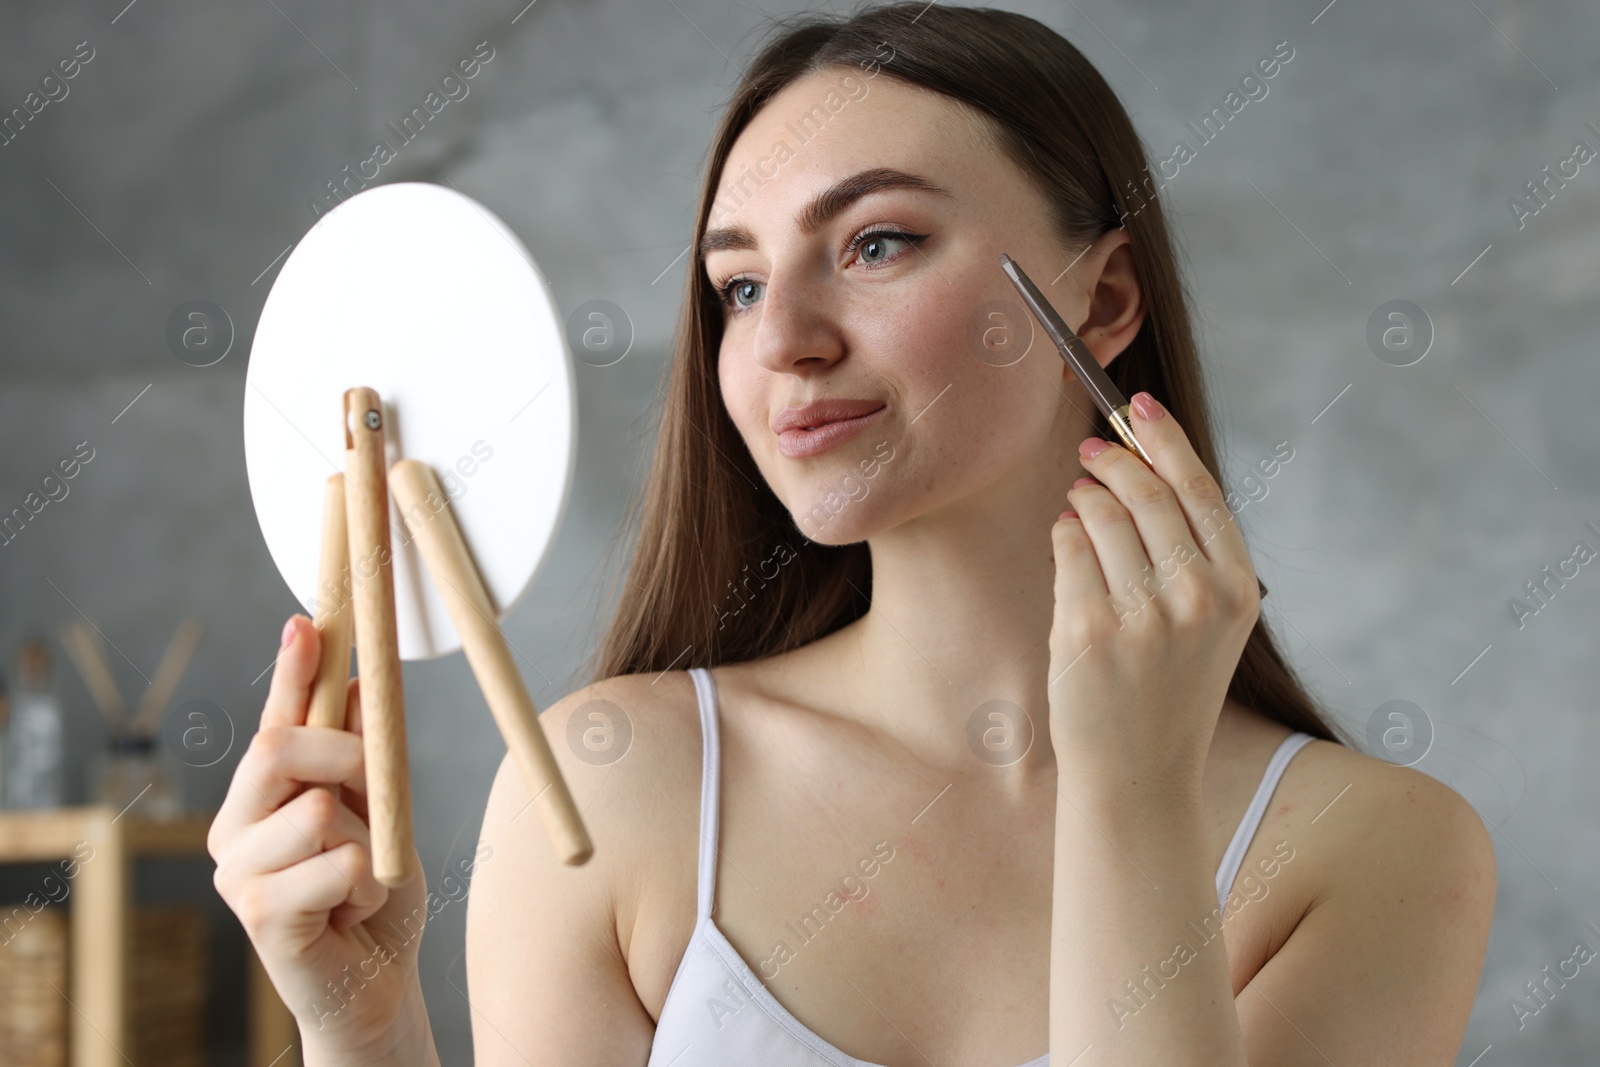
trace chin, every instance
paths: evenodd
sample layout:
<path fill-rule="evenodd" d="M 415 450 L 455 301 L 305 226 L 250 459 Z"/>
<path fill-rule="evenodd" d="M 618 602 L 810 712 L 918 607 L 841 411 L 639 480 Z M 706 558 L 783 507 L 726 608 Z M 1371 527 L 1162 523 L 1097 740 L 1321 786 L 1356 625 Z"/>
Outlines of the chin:
<path fill-rule="evenodd" d="M 837 547 L 865 541 L 878 532 L 876 528 L 853 522 L 832 522 L 819 530 L 796 520 L 801 533 L 807 540 L 815 544 Z"/>
<path fill-rule="evenodd" d="M 887 441 L 880 441 L 870 451 L 823 484 L 805 486 L 798 500 L 787 500 L 792 520 L 803 535 L 816 544 L 842 545 L 862 541 L 882 526 L 884 491 L 887 487 L 883 476 L 887 468 L 897 466 L 898 450 Z"/>
<path fill-rule="evenodd" d="M 824 493 L 808 493 L 803 500 L 791 502 L 789 509 L 792 520 L 803 536 L 812 542 L 825 545 L 843 545 L 862 541 L 876 533 L 883 523 L 877 493 L 867 492 L 850 495 L 831 491 Z"/>

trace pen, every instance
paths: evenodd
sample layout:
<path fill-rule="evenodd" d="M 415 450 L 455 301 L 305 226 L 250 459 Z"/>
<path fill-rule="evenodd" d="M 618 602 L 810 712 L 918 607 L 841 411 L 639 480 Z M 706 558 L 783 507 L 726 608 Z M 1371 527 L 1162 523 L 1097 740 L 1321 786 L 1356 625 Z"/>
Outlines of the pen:
<path fill-rule="evenodd" d="M 1092 355 L 1082 348 L 1082 343 L 1019 265 L 1008 254 L 1000 253 L 1000 264 L 1028 307 L 1055 344 L 1061 356 L 1085 387 L 1091 398 L 1130 451 L 1152 466 L 1150 458 L 1134 437 L 1129 413 L 1130 405 Z M 1258 579 L 1259 594 L 1264 600 L 1268 588 Z"/>

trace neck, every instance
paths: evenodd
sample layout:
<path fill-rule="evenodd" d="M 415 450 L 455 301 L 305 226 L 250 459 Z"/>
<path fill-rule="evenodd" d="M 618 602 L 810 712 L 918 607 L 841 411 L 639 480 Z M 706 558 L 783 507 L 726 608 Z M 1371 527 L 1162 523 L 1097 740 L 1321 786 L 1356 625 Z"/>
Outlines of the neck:
<path fill-rule="evenodd" d="M 1087 429 L 1058 452 L 1046 453 L 973 495 L 899 525 L 869 540 L 872 565 L 871 610 L 838 635 L 850 651 L 842 664 L 865 717 L 935 766 L 982 769 L 986 762 L 1011 785 L 1022 787 L 1054 776 L 1056 760 L 1050 740 L 1047 690 L 1055 573 L 1051 530 L 1059 512 L 1069 506 L 1065 491 L 1084 473 L 1075 452 Z M 1012 706 L 983 707 L 996 700 Z"/>

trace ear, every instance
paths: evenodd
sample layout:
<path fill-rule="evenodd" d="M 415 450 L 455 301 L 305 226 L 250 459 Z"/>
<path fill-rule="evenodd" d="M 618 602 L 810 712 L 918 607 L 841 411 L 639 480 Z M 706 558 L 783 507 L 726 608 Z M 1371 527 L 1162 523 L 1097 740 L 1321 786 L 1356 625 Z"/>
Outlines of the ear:
<path fill-rule="evenodd" d="M 1075 331 L 1100 365 L 1105 368 L 1130 345 L 1143 323 L 1145 309 L 1133 259 L 1131 238 L 1125 226 L 1118 226 L 1099 236 L 1083 254 L 1078 267 L 1081 290 L 1088 293 L 1088 313 Z"/>

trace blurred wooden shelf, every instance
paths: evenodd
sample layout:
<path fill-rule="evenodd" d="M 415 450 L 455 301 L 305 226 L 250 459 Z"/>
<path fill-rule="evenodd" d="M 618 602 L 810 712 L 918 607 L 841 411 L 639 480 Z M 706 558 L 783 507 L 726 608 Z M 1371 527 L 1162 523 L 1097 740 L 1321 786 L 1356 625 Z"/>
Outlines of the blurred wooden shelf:
<path fill-rule="evenodd" d="M 126 1047 L 129 912 L 132 902 L 132 863 L 144 857 L 207 856 L 206 838 L 213 815 L 196 813 L 174 821 L 153 821 L 102 804 L 40 811 L 0 811 L 0 863 L 51 862 L 66 859 L 80 860 L 68 899 L 70 911 L 71 1062 L 74 1067 L 118 1067 L 126 1061 L 121 1050 Z M 249 954 L 249 988 L 250 1064 L 254 1067 L 299 1067 L 298 1036 L 293 1018 L 273 988 L 247 939 Z M 83 860 L 74 850 L 85 841 L 94 849 L 91 858 Z"/>

